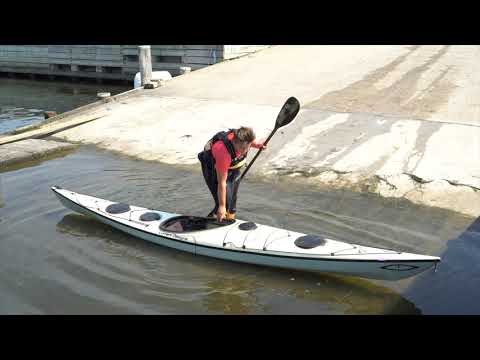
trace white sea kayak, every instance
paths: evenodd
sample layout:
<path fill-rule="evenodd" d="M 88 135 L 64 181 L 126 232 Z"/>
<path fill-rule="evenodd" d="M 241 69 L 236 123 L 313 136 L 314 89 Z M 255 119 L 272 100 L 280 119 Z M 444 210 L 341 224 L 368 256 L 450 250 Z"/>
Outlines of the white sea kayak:
<path fill-rule="evenodd" d="M 397 280 L 414 276 L 436 265 L 441 260 L 439 257 L 415 254 L 364 246 L 343 242 L 317 235 L 309 235 L 237 219 L 218 222 L 214 219 L 192 216 L 187 216 L 117 203 L 67 190 L 54 185 L 52 189 L 63 205 L 72 210 L 90 217 L 136 237 L 161 245 L 201 255 L 239 262 L 308 271 L 331 273 L 383 280 Z"/>

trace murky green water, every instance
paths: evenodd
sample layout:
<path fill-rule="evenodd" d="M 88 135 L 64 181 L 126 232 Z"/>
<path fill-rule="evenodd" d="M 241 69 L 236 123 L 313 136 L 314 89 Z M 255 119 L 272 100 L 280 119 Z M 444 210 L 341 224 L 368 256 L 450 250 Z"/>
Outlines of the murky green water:
<path fill-rule="evenodd" d="M 395 282 L 372 281 L 351 277 L 321 275 L 235 263 L 198 256 L 162 247 L 130 236 L 64 208 L 48 188 L 53 184 L 82 193 L 150 208 L 204 216 L 211 208 L 211 200 L 198 168 L 177 167 L 142 161 L 84 146 L 61 157 L 7 169 L 0 173 L 0 307 L 1 314 L 114 314 L 118 313 L 163 314 L 441 314 L 480 313 L 478 280 L 480 276 L 480 221 L 447 211 L 415 206 L 403 201 L 386 201 L 376 197 L 346 192 L 321 192 L 280 180 L 274 184 L 248 180 L 242 183 L 238 204 L 238 218 L 308 233 L 320 233 L 336 238 L 368 245 L 442 256 L 442 261 L 436 273 L 431 270 L 414 278 Z"/>

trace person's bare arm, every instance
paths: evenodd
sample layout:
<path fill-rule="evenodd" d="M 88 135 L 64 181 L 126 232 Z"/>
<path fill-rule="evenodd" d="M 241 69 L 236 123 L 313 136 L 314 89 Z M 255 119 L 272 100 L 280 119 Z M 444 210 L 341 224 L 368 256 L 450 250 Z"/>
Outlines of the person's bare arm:
<path fill-rule="evenodd" d="M 218 192 L 219 208 L 217 212 L 217 220 L 220 222 L 225 218 L 226 214 L 226 186 L 227 188 L 226 182 L 228 173 L 226 172 L 217 172 L 218 188 Z"/>

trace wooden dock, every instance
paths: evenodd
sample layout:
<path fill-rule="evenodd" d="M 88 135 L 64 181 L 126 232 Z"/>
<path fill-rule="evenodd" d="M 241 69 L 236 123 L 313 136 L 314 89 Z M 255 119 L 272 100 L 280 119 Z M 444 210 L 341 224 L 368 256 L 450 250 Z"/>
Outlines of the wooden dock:
<path fill-rule="evenodd" d="M 19 74 L 41 75 L 77 78 L 88 78 L 118 80 L 132 80 L 139 69 L 138 45 L 0 45 L 0 73 Z M 254 52 L 266 47 L 265 45 L 151 45 L 152 65 L 153 71 L 169 71 L 173 76 L 180 75 L 180 67 L 188 67 L 195 70 L 226 60 L 231 59 Z"/>

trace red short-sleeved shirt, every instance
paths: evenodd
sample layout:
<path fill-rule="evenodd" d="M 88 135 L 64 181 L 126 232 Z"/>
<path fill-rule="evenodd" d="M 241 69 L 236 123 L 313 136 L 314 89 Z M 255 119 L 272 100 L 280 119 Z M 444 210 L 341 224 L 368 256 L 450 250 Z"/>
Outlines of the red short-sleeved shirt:
<path fill-rule="evenodd" d="M 225 145 L 222 141 L 217 141 L 212 147 L 212 154 L 215 160 L 215 165 L 217 173 L 224 173 L 228 172 L 228 168 L 229 168 L 232 160 L 229 152 Z M 234 137 L 234 133 L 229 133 L 227 137 L 231 142 Z M 242 154 L 236 150 L 236 156 L 238 157 Z"/>

